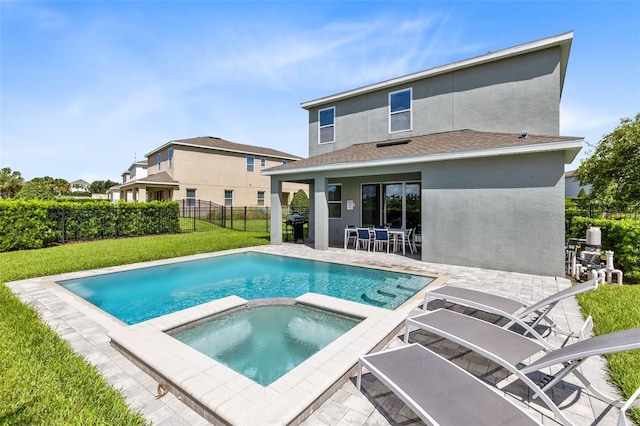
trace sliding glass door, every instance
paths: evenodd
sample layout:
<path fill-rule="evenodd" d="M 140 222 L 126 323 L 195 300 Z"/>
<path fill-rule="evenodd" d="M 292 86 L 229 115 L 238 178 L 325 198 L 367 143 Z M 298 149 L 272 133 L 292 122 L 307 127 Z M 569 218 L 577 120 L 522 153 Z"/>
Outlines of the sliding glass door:
<path fill-rule="evenodd" d="M 386 183 L 362 184 L 362 226 L 367 227 L 372 227 L 378 225 L 388 225 L 406 228 L 412 228 L 417 227 L 420 223 L 420 184 L 413 182 L 401 182 L 397 183 Z"/>
<path fill-rule="evenodd" d="M 381 198 L 380 191 L 380 184 L 366 184 L 362 186 L 362 227 L 372 227 L 380 224 L 380 202 Z"/>

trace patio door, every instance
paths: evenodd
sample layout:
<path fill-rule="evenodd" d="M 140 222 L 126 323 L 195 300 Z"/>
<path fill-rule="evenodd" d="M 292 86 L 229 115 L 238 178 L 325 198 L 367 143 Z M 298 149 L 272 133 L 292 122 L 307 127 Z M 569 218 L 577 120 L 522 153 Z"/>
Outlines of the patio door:
<path fill-rule="evenodd" d="M 381 195 L 380 184 L 364 184 L 362 187 L 362 227 L 372 227 L 381 224 L 381 213 L 380 209 L 381 199 Z"/>
<path fill-rule="evenodd" d="M 420 223 L 420 184 L 415 182 L 401 182 L 397 183 L 386 183 L 362 184 L 362 226 L 367 227 L 372 227 L 376 225 L 388 225 L 402 227 L 407 229 L 419 227 Z"/>

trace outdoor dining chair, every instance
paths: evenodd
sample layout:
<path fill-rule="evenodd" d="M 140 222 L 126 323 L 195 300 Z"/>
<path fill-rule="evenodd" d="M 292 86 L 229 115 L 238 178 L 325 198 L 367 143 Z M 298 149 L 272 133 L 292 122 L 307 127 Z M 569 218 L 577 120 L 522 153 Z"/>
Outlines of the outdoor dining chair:
<path fill-rule="evenodd" d="M 382 249 L 386 243 L 386 250 L 388 254 L 390 247 L 389 231 L 386 229 L 374 229 L 374 252 L 377 248 Z"/>
<path fill-rule="evenodd" d="M 370 250 L 371 240 L 371 234 L 369 229 L 367 228 L 356 228 L 357 235 L 356 242 L 356 250 L 357 250 L 362 246 L 363 249 L 366 243 L 366 248 L 368 252 Z"/>

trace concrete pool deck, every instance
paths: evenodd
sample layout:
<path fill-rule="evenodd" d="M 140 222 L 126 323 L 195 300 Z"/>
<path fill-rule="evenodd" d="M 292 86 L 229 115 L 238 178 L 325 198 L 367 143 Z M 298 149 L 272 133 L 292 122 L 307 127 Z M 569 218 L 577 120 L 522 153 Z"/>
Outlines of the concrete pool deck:
<path fill-rule="evenodd" d="M 6 284 L 24 301 L 32 305 L 40 312 L 44 321 L 72 346 L 75 351 L 97 367 L 110 384 L 121 391 L 130 406 L 142 412 L 144 416 L 157 425 L 209 425 L 200 407 L 190 408 L 187 400 L 170 393 L 158 399 L 158 382 L 133 363 L 112 345 L 109 333 L 125 333 L 121 322 L 107 315 L 56 285 L 51 285 L 51 276 Z M 543 297 L 569 285 L 569 280 L 547 277 L 421 262 L 409 257 L 334 248 L 324 251 L 314 250 L 302 244 L 284 244 L 280 246 L 264 246 L 252 248 L 256 251 L 347 263 L 363 266 L 367 265 L 407 272 L 440 274 L 448 276 L 448 283 L 484 290 L 529 302 Z M 312 414 L 301 423 L 307 425 L 364 425 L 421 424 L 414 414 L 378 382 L 368 376 L 364 376 L 362 392 L 356 389 L 352 380 L 354 373 L 348 373 L 352 377 L 341 385 L 331 389 L 331 396 L 321 404 L 311 405 Z M 554 399 L 576 424 L 616 425 L 618 411 L 589 395 L 569 379 L 552 390 Z M 473 354 L 417 334 L 413 339 L 442 352 L 460 351 L 456 361 L 483 377 L 494 375 L 495 366 Z M 518 397 L 525 396 L 527 391 L 506 380 L 505 392 L 544 424 L 555 424 L 548 409 L 526 398 L 522 401 Z M 561 327 L 576 330 L 583 321 L 576 300 L 566 300 L 554 309 L 554 318 Z M 614 393 L 613 387 L 607 383 L 606 363 L 601 359 L 589 359 L 580 369 L 601 389 Z M 250 404 L 259 406 L 265 397 L 265 393 L 243 393 L 241 388 L 236 393 Z M 420 295 L 394 314 L 401 322 L 415 303 L 417 307 L 423 299 Z M 277 424 L 285 420 L 276 412 L 262 418 L 262 424 Z M 242 415 L 242 407 L 229 404 L 225 411 Z M 395 337 L 386 346 L 402 345 L 402 341 Z M 305 385 L 311 394 L 314 382 L 310 382 Z M 73 278 L 73 274 L 65 274 L 65 278 Z M 108 268 L 113 272 L 119 268 Z"/>

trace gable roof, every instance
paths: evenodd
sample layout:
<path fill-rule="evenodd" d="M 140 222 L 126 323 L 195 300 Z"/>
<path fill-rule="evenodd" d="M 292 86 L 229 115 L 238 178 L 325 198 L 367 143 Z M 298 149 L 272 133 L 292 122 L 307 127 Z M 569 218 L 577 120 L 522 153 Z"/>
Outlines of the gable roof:
<path fill-rule="evenodd" d="M 554 47 L 560 47 L 560 93 L 562 93 L 570 49 L 573 38 L 573 30 L 559 35 L 549 37 L 474 57 L 395 78 L 328 96 L 314 100 L 301 103 L 301 107 L 306 110 L 325 104 L 380 90 L 385 89 L 442 74 L 448 73 L 483 64 Z"/>
<path fill-rule="evenodd" d="M 142 178 L 133 180 L 119 185 L 119 188 L 123 188 L 134 187 L 141 184 L 159 186 L 164 186 L 173 187 L 178 186 L 180 182 L 173 179 L 166 171 L 164 171 Z"/>
<path fill-rule="evenodd" d="M 525 153 L 557 151 L 565 151 L 565 162 L 571 162 L 583 146 L 583 138 L 568 136 L 527 135 L 508 133 L 482 132 L 471 130 L 458 130 L 413 137 L 409 139 L 389 140 L 357 144 L 342 149 L 267 169 L 262 174 L 273 175 L 302 172 L 355 168 L 461 159 Z"/>
<path fill-rule="evenodd" d="M 171 141 L 152 151 L 146 154 L 147 157 L 170 146 L 180 146 L 195 147 L 229 152 L 269 157 L 274 157 L 279 159 L 298 160 L 302 158 L 298 156 L 286 153 L 273 149 L 231 142 L 217 137 L 205 136 Z"/>

